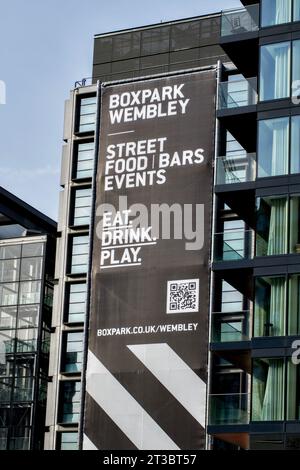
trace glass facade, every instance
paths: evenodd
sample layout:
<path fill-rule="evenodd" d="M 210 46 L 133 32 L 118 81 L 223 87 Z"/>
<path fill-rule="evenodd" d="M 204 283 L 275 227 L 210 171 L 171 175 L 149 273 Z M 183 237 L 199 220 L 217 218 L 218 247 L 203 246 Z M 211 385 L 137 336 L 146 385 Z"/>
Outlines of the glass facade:
<path fill-rule="evenodd" d="M 33 426 L 38 430 L 44 426 L 46 393 L 42 393 L 47 380 L 47 351 L 43 352 L 44 361 L 37 370 L 37 361 L 38 355 L 42 354 L 39 344 L 39 328 L 42 323 L 40 340 L 50 334 L 50 323 L 51 315 L 48 305 L 44 304 L 43 282 L 45 259 L 45 242 L 40 242 L 0 246 L 0 391 L 0 450 L 10 449 L 23 450 L 43 445 L 41 441 L 33 443 L 31 439 Z M 49 288 L 48 295 L 50 295 L 50 284 L 48 279 Z"/>

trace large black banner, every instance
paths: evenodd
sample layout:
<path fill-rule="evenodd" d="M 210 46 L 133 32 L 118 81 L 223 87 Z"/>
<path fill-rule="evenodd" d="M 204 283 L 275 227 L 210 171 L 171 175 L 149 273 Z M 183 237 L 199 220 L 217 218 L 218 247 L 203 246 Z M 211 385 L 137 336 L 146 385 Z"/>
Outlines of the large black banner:
<path fill-rule="evenodd" d="M 209 288 L 209 266 L 212 201 L 212 166 L 214 147 L 215 99 L 216 71 L 211 70 L 102 87 L 100 146 L 95 211 L 91 291 L 91 305 L 84 427 L 84 449 L 202 449 L 205 444 L 205 422 L 208 340 Z"/>

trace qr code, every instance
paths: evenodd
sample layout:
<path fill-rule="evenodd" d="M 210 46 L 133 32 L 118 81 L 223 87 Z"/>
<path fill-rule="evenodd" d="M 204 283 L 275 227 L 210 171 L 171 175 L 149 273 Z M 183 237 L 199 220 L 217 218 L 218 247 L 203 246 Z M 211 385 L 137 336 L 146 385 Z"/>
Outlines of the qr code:
<path fill-rule="evenodd" d="M 166 314 L 187 313 L 198 312 L 199 308 L 199 279 L 190 279 L 186 280 L 168 281 L 167 290 L 167 301 Z"/>

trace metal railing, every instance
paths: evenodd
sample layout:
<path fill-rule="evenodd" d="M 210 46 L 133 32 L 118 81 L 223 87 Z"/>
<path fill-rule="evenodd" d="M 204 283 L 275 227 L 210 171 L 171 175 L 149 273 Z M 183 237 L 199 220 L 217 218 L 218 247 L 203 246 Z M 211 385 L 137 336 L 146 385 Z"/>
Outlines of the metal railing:
<path fill-rule="evenodd" d="M 249 182 L 255 181 L 256 177 L 256 153 L 248 154 L 244 153 L 244 154 L 237 153 L 236 155 L 232 156 L 223 156 L 217 157 L 216 162 L 216 185 L 231 184 Z"/>
<path fill-rule="evenodd" d="M 257 77 L 252 77 L 252 78 L 237 80 L 221 82 L 219 83 L 218 96 L 219 94 L 218 107 L 219 110 L 230 109 L 234 109 L 238 108 L 252 105 L 256 105 L 258 101 L 257 84 Z"/>
<path fill-rule="evenodd" d="M 241 8 L 228 10 L 223 11 L 221 15 L 221 37 L 223 37 L 246 33 L 258 31 L 259 29 L 259 4 L 253 4 L 255 5 L 250 5 L 245 8 Z"/>
<path fill-rule="evenodd" d="M 248 393 L 238 393 L 234 394 L 230 393 L 231 394 L 213 394 L 209 395 L 209 425 L 220 425 L 247 424 L 249 423 L 248 400 Z"/>

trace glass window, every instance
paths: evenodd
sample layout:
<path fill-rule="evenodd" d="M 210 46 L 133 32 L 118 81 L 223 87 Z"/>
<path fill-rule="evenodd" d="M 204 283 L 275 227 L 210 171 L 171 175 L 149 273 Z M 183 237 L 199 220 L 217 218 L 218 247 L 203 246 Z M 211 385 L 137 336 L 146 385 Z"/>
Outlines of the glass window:
<path fill-rule="evenodd" d="M 245 246 L 245 225 L 244 221 L 240 220 L 233 220 L 229 221 L 225 221 L 224 224 L 223 247 L 223 260 L 233 260 L 240 259 L 244 258 Z"/>
<path fill-rule="evenodd" d="M 67 321 L 70 323 L 79 323 L 84 322 L 85 317 L 86 305 L 87 286 L 86 283 L 80 283 L 76 284 L 71 284 L 69 287 L 69 297 L 68 312 L 68 316 Z"/>
<path fill-rule="evenodd" d="M 18 301 L 18 283 L 8 283 L 4 284 L 0 284 L 0 305 L 4 306 L 13 305 L 17 305 Z"/>
<path fill-rule="evenodd" d="M 293 116 L 291 119 L 291 173 L 300 173 L 300 116 Z M 299 54 L 300 56 L 300 52 L 299 50 Z"/>
<path fill-rule="evenodd" d="M 0 330 L 0 359 L 1 357 L 0 365 L 7 365 L 8 360 L 9 359 L 5 356 L 14 352 L 15 342 L 15 330 Z"/>
<path fill-rule="evenodd" d="M 30 328 L 24 329 L 25 328 L 17 330 L 17 352 L 21 352 L 23 353 L 36 351 L 37 347 L 37 341 L 38 329 L 36 328 Z"/>
<path fill-rule="evenodd" d="M 86 143 L 79 143 L 77 147 L 77 153 L 76 178 L 79 179 L 90 178 L 93 176 L 94 160 L 94 142 L 90 142 Z"/>
<path fill-rule="evenodd" d="M 19 280 L 19 259 L 13 258 L 12 259 L 2 260 L 0 262 L 0 282 L 15 282 Z"/>
<path fill-rule="evenodd" d="M 290 243 L 290 253 L 300 253 L 300 226 L 299 222 L 300 218 L 300 196 L 296 195 L 290 198 L 290 231 L 289 235 Z"/>
<path fill-rule="evenodd" d="M 255 301 L 254 324 L 254 337 L 264 337 L 285 336 L 286 304 L 286 277 L 277 277 L 271 277 L 257 278 L 255 282 Z"/>
<path fill-rule="evenodd" d="M 287 365 L 287 420 L 300 420 L 300 369 L 299 365 L 294 365 L 290 358 Z"/>
<path fill-rule="evenodd" d="M 19 258 L 21 254 L 21 245 L 6 245 L 8 246 L 4 246 L 0 247 L 0 259 L 4 259 Z"/>
<path fill-rule="evenodd" d="M 73 373 L 80 372 L 82 367 L 83 351 L 83 332 L 74 332 L 66 334 L 66 341 L 63 362 L 63 372 L 71 372 Z"/>
<path fill-rule="evenodd" d="M 22 249 L 22 257 L 31 257 L 42 256 L 44 251 L 44 243 L 32 243 L 28 244 L 23 244 Z"/>
<path fill-rule="evenodd" d="M 293 17 L 294 21 L 300 21 L 300 0 L 294 0 L 293 3 Z"/>
<path fill-rule="evenodd" d="M 78 448 L 78 433 L 74 432 L 62 432 L 60 435 L 60 450 L 77 450 Z"/>
<path fill-rule="evenodd" d="M 18 328 L 25 328 L 38 327 L 39 315 L 39 305 L 22 305 L 18 307 Z"/>
<path fill-rule="evenodd" d="M 300 274 L 290 276 L 289 282 L 289 311 L 288 332 L 289 335 L 300 335 Z"/>
<path fill-rule="evenodd" d="M 239 312 L 243 310 L 243 295 L 228 283 L 227 282 L 223 280 L 222 283 L 222 295 L 221 310 L 223 313 L 232 312 Z"/>
<path fill-rule="evenodd" d="M 256 256 L 267 256 L 285 254 L 287 253 L 288 214 L 288 198 L 284 197 L 266 197 L 257 199 L 256 220 Z"/>
<path fill-rule="evenodd" d="M 96 118 L 96 97 L 89 97 L 87 98 L 82 98 L 80 101 L 80 105 L 79 128 L 79 132 L 88 132 L 93 131 L 95 130 Z"/>
<path fill-rule="evenodd" d="M 261 101 L 285 98 L 290 96 L 290 87 L 291 49 L 290 42 L 282 42 L 261 47 L 260 79 L 260 99 Z"/>
<path fill-rule="evenodd" d="M 258 151 L 258 177 L 267 177 L 288 174 L 289 146 L 289 118 L 287 117 L 273 119 L 263 120 L 259 122 Z"/>
<path fill-rule="evenodd" d="M 19 304 L 36 304 L 40 302 L 41 290 L 41 282 L 39 281 L 30 281 L 26 282 L 21 282 L 20 285 L 20 289 Z"/>
<path fill-rule="evenodd" d="M 37 257 L 35 258 L 23 258 L 21 262 L 21 273 L 20 280 L 37 280 L 42 278 L 43 257 Z"/>
<path fill-rule="evenodd" d="M 62 408 L 61 413 L 61 422 L 66 423 L 78 423 L 79 417 L 80 407 L 81 383 L 77 381 L 66 381 L 61 383 L 62 390 L 61 399 Z"/>
<path fill-rule="evenodd" d="M 17 307 L 1 306 L 0 309 L 0 329 L 12 329 L 16 327 L 17 309 Z"/>
<path fill-rule="evenodd" d="M 280 421 L 284 419 L 284 404 L 285 392 L 284 375 L 285 367 L 284 360 L 275 358 L 269 359 L 259 359 L 254 361 L 253 366 L 252 400 L 252 421 Z"/>
<path fill-rule="evenodd" d="M 73 237 L 72 242 L 72 247 L 71 270 L 71 274 L 82 274 L 87 273 L 88 266 L 89 246 L 89 235 L 85 236 L 81 236 Z"/>
<path fill-rule="evenodd" d="M 261 26 L 263 27 L 270 26 L 287 23 L 291 21 L 292 0 L 262 0 L 261 5 Z"/>
<path fill-rule="evenodd" d="M 84 189 L 79 189 L 75 190 L 74 199 L 74 204 L 73 225 L 76 226 L 85 225 L 89 225 L 90 222 L 91 212 L 92 188 L 86 188 Z"/>

